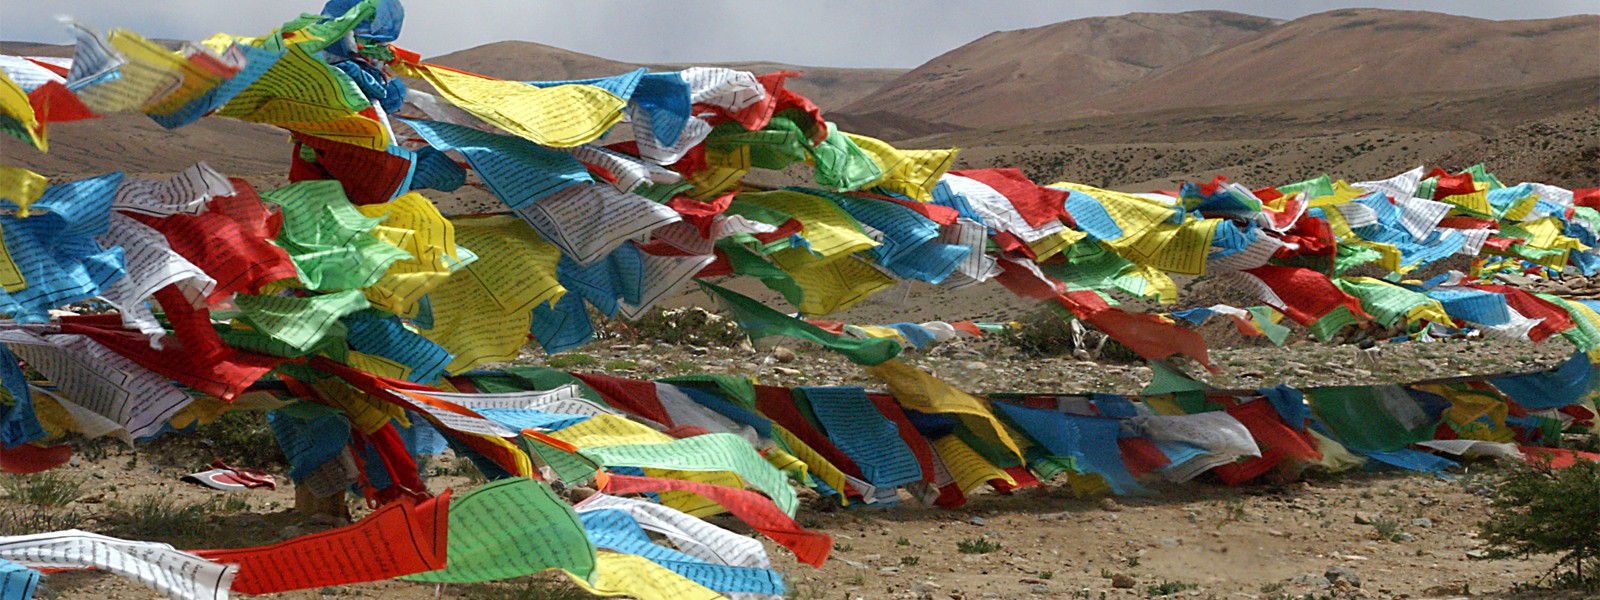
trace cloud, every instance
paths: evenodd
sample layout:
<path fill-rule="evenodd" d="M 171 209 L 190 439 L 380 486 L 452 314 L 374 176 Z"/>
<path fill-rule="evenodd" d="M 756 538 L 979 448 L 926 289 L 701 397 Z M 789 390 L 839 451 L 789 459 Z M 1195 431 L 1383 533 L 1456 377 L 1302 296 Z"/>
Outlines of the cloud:
<path fill-rule="evenodd" d="M 683 0 L 667 1 L 589 0 L 582 2 L 543 0 L 411 0 L 406 2 L 407 22 L 399 44 L 430 57 L 500 40 L 526 40 L 628 62 L 709 62 L 743 60 L 769 60 L 805 65 L 876 67 L 912 67 L 991 32 L 1039 26 L 1070 19 L 1145 11 L 1225 10 L 1285 19 L 1352 6 L 1349 2 L 1313 0 L 1111 0 L 1089 3 L 1042 0 L 872 0 L 809 0 L 801 3 L 764 0 Z M 200 39 L 219 31 L 259 36 L 301 12 L 320 12 L 322 1 L 164 0 L 156 4 L 123 0 L 57 0 L 42 2 L 11 1 L 0 23 L 0 39 L 71 43 L 55 15 L 72 15 L 97 28 L 123 27 L 153 38 Z M 1363 4 L 1383 8 L 1445 12 L 1492 19 L 1546 18 L 1595 11 L 1594 0 L 1391 0 Z"/>

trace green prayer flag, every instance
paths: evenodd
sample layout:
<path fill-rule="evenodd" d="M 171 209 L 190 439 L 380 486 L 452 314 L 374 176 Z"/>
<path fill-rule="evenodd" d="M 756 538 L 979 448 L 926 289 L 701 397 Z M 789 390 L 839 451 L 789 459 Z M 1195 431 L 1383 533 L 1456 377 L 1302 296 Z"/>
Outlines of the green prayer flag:
<path fill-rule="evenodd" d="M 289 356 L 299 356 L 307 354 L 331 336 L 342 337 L 345 329 L 339 318 L 369 308 L 369 303 L 361 290 L 348 290 L 342 292 L 304 297 L 239 294 L 233 299 L 239 310 L 238 319 L 253 328 L 255 333 L 283 346 L 280 351 L 293 351 Z M 253 337 L 250 332 L 234 331 L 228 334 L 242 341 Z"/>
<path fill-rule="evenodd" d="M 580 455 L 550 445 L 539 439 L 525 435 L 518 438 L 524 449 L 541 463 L 553 470 L 560 481 L 572 485 L 577 485 L 585 483 L 592 479 L 601 466 Z"/>
<path fill-rule="evenodd" d="M 902 350 L 898 341 L 886 338 L 864 339 L 844 338 L 797 318 L 783 314 L 755 300 L 713 284 L 701 282 L 702 286 L 721 301 L 752 339 L 776 335 L 780 335 L 815 342 L 840 353 L 853 362 L 865 365 L 877 365 L 893 358 Z"/>
<path fill-rule="evenodd" d="M 311 290 L 348 290 L 368 287 L 375 283 L 394 262 L 413 258 L 408 252 L 385 242 L 370 233 L 386 217 L 368 217 L 359 212 L 347 199 L 339 182 L 334 180 L 301 181 L 262 194 L 262 199 L 279 205 L 283 216 L 283 227 L 274 242 L 287 252 L 296 266 L 300 280 Z"/>
<path fill-rule="evenodd" d="M 1272 320 L 1273 309 L 1265 306 L 1257 306 L 1244 309 L 1253 315 L 1256 323 L 1263 331 L 1264 336 L 1278 346 L 1282 346 L 1291 332 L 1289 328 Z"/>
<path fill-rule="evenodd" d="M 406 576 L 400 579 L 423 582 L 464 583 L 494 581 L 524 576 L 550 569 L 563 569 L 585 580 L 593 573 L 596 562 L 596 552 L 575 512 L 546 483 L 518 477 L 497 481 L 472 490 L 451 501 L 448 519 L 447 568 Z"/>
<path fill-rule="evenodd" d="M 1355 324 L 1359 322 L 1347 306 L 1340 305 L 1311 324 L 1308 328 L 1314 337 L 1320 341 L 1327 341 L 1340 330 L 1347 326 Z"/>
<path fill-rule="evenodd" d="M 1409 444 L 1433 439 L 1437 419 L 1431 419 L 1404 388 L 1394 385 L 1374 386 L 1338 386 L 1307 388 L 1305 392 L 1313 414 L 1336 434 L 1338 441 L 1353 449 L 1371 451 L 1392 451 L 1401 449 Z"/>

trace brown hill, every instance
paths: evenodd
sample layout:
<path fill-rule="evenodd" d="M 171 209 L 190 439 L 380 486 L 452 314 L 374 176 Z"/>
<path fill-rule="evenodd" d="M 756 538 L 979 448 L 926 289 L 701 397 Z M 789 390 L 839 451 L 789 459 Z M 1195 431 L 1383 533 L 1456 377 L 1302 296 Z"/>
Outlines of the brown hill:
<path fill-rule="evenodd" d="M 537 43 L 521 41 L 502 41 L 488 44 L 432 58 L 430 62 L 505 79 L 520 80 L 557 80 L 599 77 L 618 74 L 642 67 L 649 67 L 656 70 L 677 70 L 696 65 L 682 64 L 637 64 L 621 62 Z M 842 106 L 867 95 L 905 73 L 905 69 L 885 69 L 813 67 L 761 61 L 704 64 L 699 66 L 717 66 L 762 73 L 786 70 L 802 72 L 805 76 L 790 80 L 789 87 L 810 98 L 825 110 Z"/>
<path fill-rule="evenodd" d="M 1586 15 L 1544 20 L 1494 21 L 1426 12 L 1356 9 L 1317 14 L 1284 23 L 1230 13 L 1139 14 L 1069 21 L 1039 28 L 994 33 L 935 59 L 842 110 L 847 113 L 894 112 L 900 122 L 881 131 L 865 130 L 888 137 L 937 131 L 940 122 L 991 130 L 1095 115 L 1136 113 L 1203 106 L 1233 106 L 1285 100 L 1391 96 L 1518 86 L 1600 76 L 1600 16 Z M 926 122 L 924 127 L 907 127 L 905 120 Z"/>
<path fill-rule="evenodd" d="M 1584 15 L 1545 20 L 1493 21 L 1427 12 L 1357 9 L 1313 15 L 1275 26 L 1252 38 L 1148 77 L 1089 104 L 1096 109 L 1115 112 L 1135 112 L 1183 107 L 1228 105 L 1263 101 L 1406 94 L 1527 85 L 1600 75 L 1600 15 Z"/>
<path fill-rule="evenodd" d="M 879 91 L 843 108 L 842 112 L 890 112 L 927 121 L 951 123 L 971 127 L 987 127 L 1058 120 L 1079 115 L 1091 100 L 1158 72 L 1254 36 L 1275 24 L 1272 19 L 1219 11 L 1204 11 L 1173 14 L 1136 13 L 1122 16 L 1079 19 L 1036 28 L 993 33 L 940 56 L 906 74 Z"/>
<path fill-rule="evenodd" d="M 1132 191 L 1173 188 L 1180 181 L 1206 181 L 1221 173 L 1249 185 L 1284 183 L 1328 173 L 1354 181 L 1387 177 L 1420 164 L 1458 169 L 1483 161 L 1506 182 L 1539 181 L 1569 187 L 1591 187 L 1600 183 L 1600 117 L 1593 100 L 1600 93 L 1600 77 L 1538 85 L 1473 91 L 1181 109 L 1094 117 L 994 132 L 971 131 L 916 139 L 905 146 L 963 146 L 957 167 L 1013 166 L 1039 181 L 1067 180 Z"/>

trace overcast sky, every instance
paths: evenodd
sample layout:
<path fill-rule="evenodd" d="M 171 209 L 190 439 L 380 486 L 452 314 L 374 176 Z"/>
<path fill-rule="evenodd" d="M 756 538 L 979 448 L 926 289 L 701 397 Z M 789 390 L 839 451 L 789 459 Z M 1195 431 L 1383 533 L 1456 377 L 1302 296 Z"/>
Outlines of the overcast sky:
<path fill-rule="evenodd" d="M 994 0 L 972 1 L 934 0 L 567 0 L 406 0 L 406 26 L 398 44 L 431 57 L 499 40 L 528 40 L 627 62 L 698 62 L 766 60 L 813 66 L 912 67 L 993 31 L 1019 29 L 1090 16 L 1217 9 L 1285 19 L 1354 6 L 1436 11 L 1492 19 L 1534 19 L 1600 12 L 1600 0 L 1380 0 L 1361 3 L 1308 0 L 1225 0 L 1206 2 L 1187 0 Z M 148 37 L 197 40 L 219 31 L 243 35 L 260 35 L 301 12 L 319 12 L 324 0 L 0 0 L 0 40 L 71 43 L 55 16 L 71 15 L 96 28 L 125 27 Z"/>

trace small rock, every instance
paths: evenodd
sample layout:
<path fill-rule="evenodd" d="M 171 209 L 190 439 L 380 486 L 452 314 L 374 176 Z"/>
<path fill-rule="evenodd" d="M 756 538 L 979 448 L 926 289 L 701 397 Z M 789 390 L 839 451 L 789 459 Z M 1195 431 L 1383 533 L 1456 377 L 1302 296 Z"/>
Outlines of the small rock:
<path fill-rule="evenodd" d="M 1177 538 L 1164 538 L 1159 541 L 1159 544 L 1163 547 L 1177 547 L 1181 545 L 1181 539 Z"/>
<path fill-rule="evenodd" d="M 1411 542 L 1417 539 L 1414 535 L 1407 533 L 1396 533 L 1393 539 L 1398 542 Z"/>
<path fill-rule="evenodd" d="M 772 352 L 772 356 L 777 362 L 786 364 L 794 362 L 798 357 L 794 351 L 784 346 L 776 346 Z"/>
<path fill-rule="evenodd" d="M 1137 583 L 1135 579 L 1124 574 L 1114 574 L 1111 580 L 1112 587 L 1119 589 L 1131 589 L 1135 587 Z"/>
<path fill-rule="evenodd" d="M 610 350 L 617 351 L 631 351 L 633 348 L 633 346 L 628 344 L 621 344 L 619 345 L 614 345 L 610 346 Z"/>
<path fill-rule="evenodd" d="M 1304 574 L 1289 580 L 1289 583 L 1297 585 L 1327 585 L 1327 578 L 1313 574 Z"/>
<path fill-rule="evenodd" d="M 1434 525 L 1433 521 L 1429 518 L 1417 518 L 1412 520 L 1411 523 L 1414 526 L 1424 528 L 1432 528 Z"/>
<path fill-rule="evenodd" d="M 75 502 L 83 504 L 96 504 L 103 503 L 105 499 L 105 493 L 97 493 L 77 499 Z"/>
<path fill-rule="evenodd" d="M 1377 518 L 1376 516 L 1370 513 L 1357 513 L 1354 517 L 1354 523 L 1360 525 L 1371 525 Z"/>
<path fill-rule="evenodd" d="M 1354 587 L 1361 587 L 1361 581 L 1355 570 L 1347 567 L 1339 566 L 1334 566 L 1325 571 L 1324 576 L 1330 583 L 1335 584 L 1343 581 Z"/>
<path fill-rule="evenodd" d="M 1118 512 L 1122 510 L 1122 507 L 1113 499 L 1109 497 L 1103 497 L 1099 503 L 1099 507 L 1103 510 L 1111 512 Z"/>
<path fill-rule="evenodd" d="M 1487 550 L 1478 549 L 1476 550 L 1471 550 L 1466 552 L 1466 556 L 1471 559 L 1481 560 L 1490 558 L 1490 554 Z"/>
<path fill-rule="evenodd" d="M 970 521 L 970 523 L 976 526 L 980 526 L 980 527 L 985 525 L 985 520 L 981 517 L 973 517 Z"/>
<path fill-rule="evenodd" d="M 781 375 L 790 376 L 797 376 L 801 375 L 801 371 L 795 369 L 784 367 L 773 367 L 773 371 Z"/>
<path fill-rule="evenodd" d="M 1053 591 L 1046 585 L 1035 585 L 1030 588 L 1030 593 L 1038 595 L 1050 595 Z"/>
<path fill-rule="evenodd" d="M 691 346 L 689 349 L 690 354 L 700 356 L 708 355 L 711 352 L 708 348 L 700 346 Z"/>

